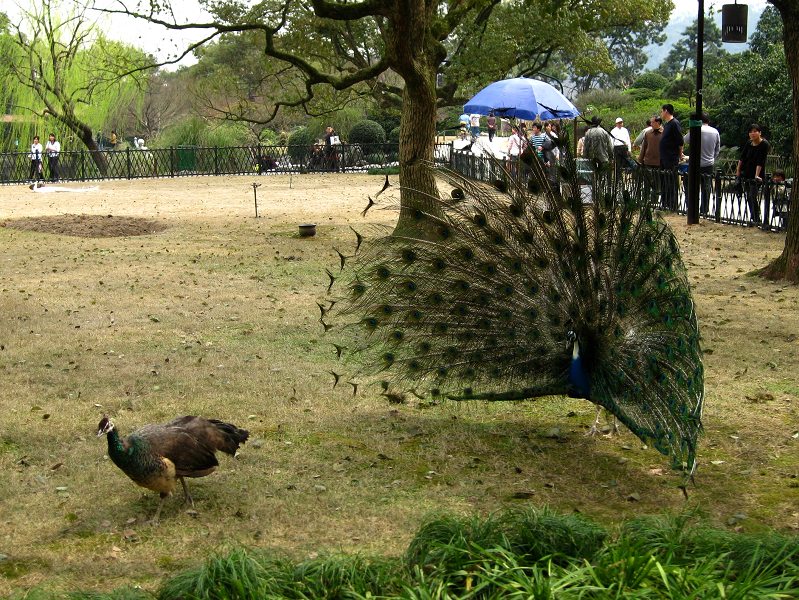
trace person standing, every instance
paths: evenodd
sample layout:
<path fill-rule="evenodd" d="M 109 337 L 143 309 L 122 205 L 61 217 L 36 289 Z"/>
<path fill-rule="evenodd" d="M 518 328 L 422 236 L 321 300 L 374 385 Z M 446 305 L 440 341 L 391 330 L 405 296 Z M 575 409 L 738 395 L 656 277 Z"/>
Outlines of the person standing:
<path fill-rule="evenodd" d="M 677 168 L 682 154 L 683 140 L 680 123 L 674 116 L 674 108 L 671 103 L 662 105 L 661 114 L 664 125 L 659 144 L 660 156 L 660 165 L 663 170 L 663 207 L 668 210 L 676 211 L 677 207 L 677 195 L 678 185 Z"/>
<path fill-rule="evenodd" d="M 601 126 L 601 118 L 594 116 L 591 120 L 589 129 L 587 129 L 584 139 L 583 150 L 584 157 L 590 160 L 592 166 L 595 171 L 603 170 L 610 161 L 613 154 L 613 141 L 610 135 Z"/>
<path fill-rule="evenodd" d="M 762 130 L 759 124 L 753 123 L 748 130 L 749 140 L 742 150 L 736 169 L 736 176 L 743 179 L 743 188 L 749 211 L 750 224 L 760 224 L 760 209 L 758 195 L 759 189 L 765 174 L 765 167 L 770 145 L 762 136 Z"/>
<path fill-rule="evenodd" d="M 52 181 L 58 181 L 59 177 L 59 157 L 61 149 L 60 142 L 57 141 L 54 133 L 50 133 L 45 149 L 48 160 L 48 167 L 50 179 Z"/>
<path fill-rule="evenodd" d="M 707 214 L 709 207 L 709 199 L 712 191 L 713 173 L 715 163 L 720 153 L 721 144 L 719 130 L 709 125 L 709 116 L 703 112 L 701 118 L 702 123 L 701 130 L 700 183 L 701 192 L 700 213 Z M 701 116 L 694 112 L 691 116 L 691 120 L 698 120 Z M 683 137 L 684 143 L 689 143 L 690 132 Z"/>
<path fill-rule="evenodd" d="M 496 134 L 496 129 L 497 131 L 496 124 L 497 120 L 492 110 L 487 118 L 487 127 L 489 142 L 491 142 Z"/>
<path fill-rule="evenodd" d="M 531 129 L 532 134 L 530 138 L 530 142 L 536 154 L 540 160 L 544 161 L 543 146 L 545 139 L 545 137 L 542 131 L 542 127 L 541 122 L 532 122 Z"/>
<path fill-rule="evenodd" d="M 520 156 L 527 146 L 527 141 L 522 135 L 517 125 L 512 125 L 511 131 L 512 131 L 511 135 L 508 140 L 507 150 L 508 162 L 508 170 L 512 176 L 516 177 L 518 175 L 519 169 Z"/>
<path fill-rule="evenodd" d="M 615 121 L 615 125 L 610 134 L 613 139 L 613 155 L 616 167 L 616 175 L 619 176 L 623 167 L 627 166 L 631 150 L 631 143 L 629 131 L 624 126 L 624 122 L 622 117 L 617 117 Z"/>
<path fill-rule="evenodd" d="M 325 143 L 325 153 L 328 170 L 334 171 L 338 171 L 339 169 L 338 148 L 337 147 L 340 143 L 340 138 L 332 126 L 326 126 Z"/>
<path fill-rule="evenodd" d="M 660 172 L 660 141 L 662 134 L 662 118 L 657 116 L 650 119 L 649 131 L 645 134 L 641 143 L 638 161 L 645 168 L 642 173 L 645 190 L 645 194 L 649 202 L 656 202 L 658 198 L 659 183 L 661 179 Z"/>
<path fill-rule="evenodd" d="M 31 165 L 30 163 L 29 179 L 33 181 L 43 179 L 42 159 L 44 151 L 39 136 L 34 136 L 29 155 Z"/>
<path fill-rule="evenodd" d="M 470 120 L 470 130 L 473 140 L 477 139 L 480 135 L 480 114 L 471 114 L 469 118 Z"/>
<path fill-rule="evenodd" d="M 112 151 L 116 146 L 118 142 L 118 138 L 115 130 L 112 130 L 110 138 L 110 143 Z"/>
<path fill-rule="evenodd" d="M 645 134 L 652 130 L 652 119 L 646 119 L 646 126 L 638 135 L 632 143 L 633 149 L 637 149 L 641 148 Z"/>

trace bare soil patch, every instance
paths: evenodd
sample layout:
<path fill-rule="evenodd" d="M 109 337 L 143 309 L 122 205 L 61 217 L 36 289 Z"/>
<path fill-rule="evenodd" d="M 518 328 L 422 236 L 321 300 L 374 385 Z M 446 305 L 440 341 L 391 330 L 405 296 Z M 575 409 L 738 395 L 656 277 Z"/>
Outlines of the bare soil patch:
<path fill-rule="evenodd" d="M 103 216 L 80 214 L 68 214 L 51 216 L 34 217 L 3 221 L 0 226 L 23 230 L 79 237 L 98 238 L 136 236 L 148 235 L 164 231 L 168 226 L 164 223 L 145 218 L 108 215 Z"/>

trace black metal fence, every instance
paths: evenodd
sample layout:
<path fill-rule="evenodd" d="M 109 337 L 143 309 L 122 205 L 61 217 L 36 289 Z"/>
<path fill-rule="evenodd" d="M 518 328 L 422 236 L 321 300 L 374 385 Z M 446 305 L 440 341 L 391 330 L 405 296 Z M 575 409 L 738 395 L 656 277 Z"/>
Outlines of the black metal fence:
<path fill-rule="evenodd" d="M 59 156 L 58 175 L 59 180 L 84 181 L 88 180 L 215 175 L 300 173 L 323 172 L 361 172 L 398 165 L 398 144 L 364 144 L 360 145 L 340 144 L 328 148 L 324 146 L 182 147 L 145 149 L 62 151 Z M 44 159 L 40 176 L 28 152 L 0 153 L 0 184 L 24 183 L 39 177 L 51 179 L 48 162 Z M 436 160 L 448 160 L 449 144 L 436 144 Z"/>
<path fill-rule="evenodd" d="M 784 231 L 787 227 L 790 205 L 791 183 L 772 180 L 770 171 L 762 182 L 740 179 L 717 168 L 714 173 L 702 175 L 700 186 L 700 216 L 705 219 L 745 226 L 753 226 L 772 231 Z M 620 186 L 648 198 L 652 205 L 662 209 L 685 214 L 688 178 L 687 174 L 676 170 L 667 170 L 640 167 L 632 169 L 626 167 L 616 180 Z M 506 176 L 503 166 L 496 160 L 474 155 L 470 150 L 456 151 L 451 154 L 450 167 L 471 178 L 484 181 L 502 180 Z M 578 169 L 586 181 L 583 192 L 584 197 L 590 198 L 592 172 L 586 161 L 578 159 Z M 511 167 L 511 172 L 524 173 L 526 169 L 517 162 L 516 168 Z"/>

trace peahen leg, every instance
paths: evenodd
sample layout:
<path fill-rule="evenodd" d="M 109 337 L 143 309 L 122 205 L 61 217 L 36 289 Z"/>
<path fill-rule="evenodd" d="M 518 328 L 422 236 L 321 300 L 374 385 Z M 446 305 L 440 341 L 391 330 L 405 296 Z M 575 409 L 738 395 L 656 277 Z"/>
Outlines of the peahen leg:
<path fill-rule="evenodd" d="M 193 499 L 189 491 L 184 477 L 179 477 L 183 488 L 184 494 L 184 504 L 188 503 L 192 507 L 194 507 Z"/>
<path fill-rule="evenodd" d="M 151 520 L 151 524 L 158 524 L 160 515 L 164 502 L 164 501 L 168 494 L 161 494 L 159 503 L 155 514 Z"/>

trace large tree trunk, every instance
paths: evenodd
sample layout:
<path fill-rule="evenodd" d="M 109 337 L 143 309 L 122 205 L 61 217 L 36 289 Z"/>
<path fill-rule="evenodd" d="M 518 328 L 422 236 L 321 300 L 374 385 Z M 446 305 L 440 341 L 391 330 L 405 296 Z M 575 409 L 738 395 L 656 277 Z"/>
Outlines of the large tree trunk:
<path fill-rule="evenodd" d="M 792 92 L 793 122 L 794 132 L 799 131 L 799 3 L 795 0 L 771 0 L 772 4 L 778 9 L 781 14 L 784 32 L 784 45 L 787 63 L 792 83 Z M 799 281 L 799 207 L 796 202 L 796 185 L 791 187 L 790 208 L 790 214 L 786 239 L 782 254 L 774 261 L 761 271 L 761 275 L 770 279 L 784 279 L 795 282 Z M 793 165 L 799 164 L 799 136 L 794 135 L 793 144 Z"/>
<path fill-rule="evenodd" d="M 432 199 L 438 195 L 434 174 L 431 168 L 436 129 L 436 75 L 438 67 L 446 55 L 444 48 L 432 34 L 430 25 L 438 3 L 425 0 L 399 0 L 394 4 L 390 30 L 386 36 L 387 46 L 386 51 L 392 68 L 404 79 L 403 102 L 400 127 L 400 184 L 402 188 L 400 217 L 395 232 L 422 237 L 427 235 L 416 216 L 419 210 L 435 214 L 440 210 Z"/>

